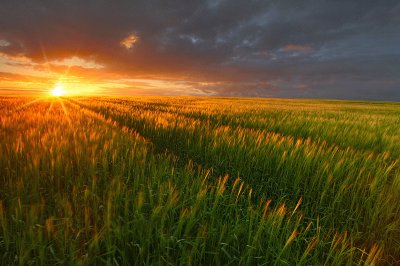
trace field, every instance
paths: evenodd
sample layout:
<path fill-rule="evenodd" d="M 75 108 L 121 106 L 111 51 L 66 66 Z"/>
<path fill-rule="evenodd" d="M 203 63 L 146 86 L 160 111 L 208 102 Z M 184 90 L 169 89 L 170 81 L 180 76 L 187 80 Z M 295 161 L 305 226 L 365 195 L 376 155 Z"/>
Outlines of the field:
<path fill-rule="evenodd" d="M 258 265 L 380 265 L 400 263 L 400 103 L 307 100 L 173 97 L 89 98 L 45 98 L 1 97 L 0 102 L 0 263 L 22 265 L 41 264 L 104 265 L 148 264 L 157 265 Z"/>

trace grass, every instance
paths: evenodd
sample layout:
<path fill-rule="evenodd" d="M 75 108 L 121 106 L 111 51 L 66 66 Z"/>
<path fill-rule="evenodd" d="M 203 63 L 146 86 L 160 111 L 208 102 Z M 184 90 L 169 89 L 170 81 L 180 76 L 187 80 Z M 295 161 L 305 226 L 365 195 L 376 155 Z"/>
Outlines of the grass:
<path fill-rule="evenodd" d="M 400 262 L 400 160 L 400 104 L 393 103 L 305 100 L 173 97 L 107 98 L 50 98 L 37 101 L 21 97 L 2 97 L 0 101 L 0 258 L 3 264 L 20 265 L 38 264 L 99 265 L 153 264 L 169 265 L 186 264 L 279 265 L 373 265 L 395 264 Z"/>

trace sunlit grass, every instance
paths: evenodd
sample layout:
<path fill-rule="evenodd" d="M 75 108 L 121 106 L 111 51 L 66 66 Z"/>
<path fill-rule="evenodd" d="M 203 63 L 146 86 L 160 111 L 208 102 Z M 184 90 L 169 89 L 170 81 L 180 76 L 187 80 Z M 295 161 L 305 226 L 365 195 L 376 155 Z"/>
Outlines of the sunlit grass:
<path fill-rule="evenodd" d="M 0 253 L 5 264 L 214 264 L 318 265 L 369 264 L 394 263 L 400 256 L 400 219 L 399 128 L 400 106 L 396 104 L 377 104 L 356 102 L 194 98 L 50 98 L 37 101 L 1 98 L 0 135 Z"/>

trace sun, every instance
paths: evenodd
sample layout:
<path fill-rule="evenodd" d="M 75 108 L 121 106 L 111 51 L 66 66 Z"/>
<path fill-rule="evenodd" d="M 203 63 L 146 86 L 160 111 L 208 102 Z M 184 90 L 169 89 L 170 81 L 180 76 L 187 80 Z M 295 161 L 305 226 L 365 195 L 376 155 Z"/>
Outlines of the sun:
<path fill-rule="evenodd" d="M 62 96 L 66 93 L 65 92 L 62 85 L 61 84 L 57 84 L 51 92 L 52 95 L 58 97 Z"/>

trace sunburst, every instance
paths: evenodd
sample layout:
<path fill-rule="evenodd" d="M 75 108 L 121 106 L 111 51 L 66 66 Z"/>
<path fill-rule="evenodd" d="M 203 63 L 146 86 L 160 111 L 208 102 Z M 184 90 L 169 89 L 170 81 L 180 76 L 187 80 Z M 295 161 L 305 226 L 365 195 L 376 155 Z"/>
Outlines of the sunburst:
<path fill-rule="evenodd" d="M 61 84 L 57 84 L 53 89 L 51 92 L 52 95 L 58 97 L 63 96 L 65 93 L 65 91 L 62 85 Z"/>

